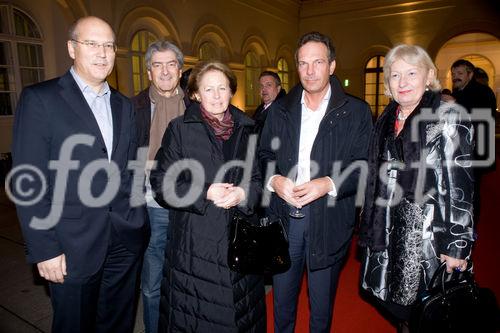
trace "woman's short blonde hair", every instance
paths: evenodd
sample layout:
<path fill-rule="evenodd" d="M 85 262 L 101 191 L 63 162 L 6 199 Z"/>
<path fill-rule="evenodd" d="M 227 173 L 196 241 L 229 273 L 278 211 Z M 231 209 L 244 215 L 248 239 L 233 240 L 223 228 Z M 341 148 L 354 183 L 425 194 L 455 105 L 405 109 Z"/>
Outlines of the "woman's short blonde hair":
<path fill-rule="evenodd" d="M 229 82 L 229 87 L 233 96 L 236 92 L 237 88 L 237 80 L 235 75 L 230 68 L 226 65 L 222 63 L 214 61 L 209 62 L 198 62 L 193 69 L 189 77 L 187 88 L 187 93 L 190 98 L 195 99 L 195 95 L 199 89 L 199 83 L 201 79 L 207 72 L 212 71 L 219 71 L 223 73 Z"/>
<path fill-rule="evenodd" d="M 416 45 L 400 44 L 391 49 L 386 56 L 383 70 L 384 74 L 384 80 L 385 94 L 390 97 L 392 96 L 390 92 L 389 84 L 389 80 L 391 72 L 391 67 L 394 62 L 401 59 L 410 64 L 423 68 L 428 71 L 432 70 L 433 72 L 428 88 L 433 91 L 440 91 L 441 86 L 437 77 L 437 69 L 427 52 L 421 47 Z"/>

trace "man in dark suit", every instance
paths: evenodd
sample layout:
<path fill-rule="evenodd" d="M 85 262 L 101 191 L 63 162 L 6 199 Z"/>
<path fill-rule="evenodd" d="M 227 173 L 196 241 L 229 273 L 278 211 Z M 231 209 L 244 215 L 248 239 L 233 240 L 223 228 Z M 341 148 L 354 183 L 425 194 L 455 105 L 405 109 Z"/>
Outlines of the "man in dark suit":
<path fill-rule="evenodd" d="M 273 276 L 274 314 L 274 332 L 294 332 L 298 295 L 305 266 L 306 267 L 311 314 L 309 327 L 311 332 L 329 332 L 338 278 L 343 259 L 349 247 L 355 220 L 355 197 L 359 180 L 360 169 L 356 168 L 351 172 L 342 172 L 354 163 L 366 160 L 369 140 L 372 127 L 370 107 L 365 102 L 344 93 L 338 79 L 333 75 L 335 68 L 335 50 L 329 38 L 317 32 L 311 32 L 301 37 L 298 44 L 296 59 L 300 83 L 291 90 L 286 97 L 274 103 L 264 126 L 259 147 L 259 156 L 264 164 L 269 166 L 276 165 L 274 174 L 267 182 L 267 189 L 272 192 L 269 212 L 285 221 L 288 229 L 289 247 L 292 264 L 289 271 Z M 333 171 L 337 165 L 342 173 Z"/>
<path fill-rule="evenodd" d="M 48 281 L 54 314 L 52 332 L 132 332 L 134 322 L 136 288 L 141 256 L 147 236 L 147 221 L 145 207 L 131 204 L 132 173 L 128 168 L 129 161 L 135 159 L 137 147 L 133 107 L 129 100 L 107 84 L 106 78 L 112 70 L 116 51 L 115 36 L 110 26 L 98 17 L 83 17 L 71 27 L 67 44 L 69 54 L 75 63 L 64 76 L 24 88 L 15 115 L 13 146 L 14 167 L 17 171 L 12 178 L 12 191 L 16 199 L 17 211 L 26 244 L 28 261 L 37 264 L 40 275 Z M 24 203 L 19 200 L 28 193 L 40 193 L 36 200 Z M 40 179 L 31 178 L 29 170 L 35 170 Z"/>
<path fill-rule="evenodd" d="M 475 66 L 470 62 L 463 59 L 459 59 L 453 63 L 451 68 L 453 87 L 453 91 L 452 95 L 456 100 L 456 102 L 464 107 L 471 112 L 473 108 L 487 108 L 494 117 L 496 112 L 496 98 L 494 93 L 489 86 L 477 82 L 474 77 Z"/>
<path fill-rule="evenodd" d="M 459 59 L 454 62 L 451 67 L 453 90 L 452 95 L 457 103 L 461 105 L 471 113 L 485 117 L 491 116 L 493 121 L 493 126 L 491 127 L 484 121 L 473 119 L 472 123 L 474 127 L 474 140 L 475 144 L 474 149 L 474 156 L 477 161 L 482 161 L 490 159 L 492 163 L 489 167 L 474 167 L 474 215 L 477 222 L 481 214 L 480 196 L 481 192 L 481 181 L 484 174 L 496 170 L 495 155 L 495 138 L 491 143 L 488 139 L 490 135 L 494 135 L 495 130 L 496 108 L 496 98 L 494 92 L 489 86 L 479 83 L 474 76 L 475 67 L 470 61 L 463 59 Z M 491 149 L 493 156 L 489 153 Z"/>
<path fill-rule="evenodd" d="M 286 91 L 282 88 L 281 84 L 281 80 L 278 74 L 272 71 L 263 71 L 260 75 L 259 79 L 260 93 L 261 98 L 262 102 L 257 108 L 254 113 L 252 118 L 254 119 L 256 124 L 254 128 L 256 133 L 260 134 L 266 120 L 269 108 L 274 101 L 283 97 L 286 95 Z"/>
<path fill-rule="evenodd" d="M 496 116 L 496 108 L 497 104 L 495 95 L 492 89 L 488 86 L 477 82 L 474 77 L 475 66 L 470 62 L 463 59 L 459 59 L 452 64 L 451 69 L 453 85 L 453 91 L 452 95 L 455 99 L 457 103 L 461 105 L 470 112 L 484 117 L 491 116 L 494 123 Z M 475 157 L 479 160 L 486 160 L 489 156 L 493 161 L 495 157 L 489 155 L 490 147 L 494 147 L 495 143 L 487 140 L 491 131 L 495 131 L 495 126 L 489 128 L 486 122 L 473 119 L 473 123 L 475 128 Z M 485 124 L 485 132 L 479 132 L 479 124 Z M 475 184 L 479 184 L 478 178 Z M 494 148 L 492 148 L 492 153 L 494 154 Z"/>

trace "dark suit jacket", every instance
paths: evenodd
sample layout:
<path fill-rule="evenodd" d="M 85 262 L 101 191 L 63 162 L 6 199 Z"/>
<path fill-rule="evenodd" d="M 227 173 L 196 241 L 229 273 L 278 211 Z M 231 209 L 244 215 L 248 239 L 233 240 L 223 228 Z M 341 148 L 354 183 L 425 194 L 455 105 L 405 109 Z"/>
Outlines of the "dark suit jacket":
<path fill-rule="evenodd" d="M 260 134 L 264 126 L 265 121 L 267 117 L 268 111 L 270 110 L 272 103 L 286 96 L 286 91 L 282 88 L 278 94 L 276 98 L 267 109 L 264 109 L 264 103 L 262 103 L 258 106 L 253 115 L 252 118 L 255 122 L 254 131 L 254 133 Z"/>
<path fill-rule="evenodd" d="M 336 187 L 337 193 L 335 206 L 327 204 L 331 196 L 326 195 L 311 203 L 310 208 L 309 253 L 310 270 L 325 268 L 342 259 L 347 251 L 355 221 L 355 201 L 360 173 L 358 168 L 341 181 L 339 177 L 331 176 L 334 163 L 340 164 L 340 170 L 344 170 L 356 161 L 366 161 L 370 136 L 372 128 L 372 117 L 368 104 L 360 99 L 345 94 L 337 78 L 333 75 L 330 80 L 331 96 L 325 115 L 320 124 L 311 153 L 311 161 L 317 161 L 319 168 L 318 173 L 312 179 L 328 176 L 332 177 Z M 259 156 L 262 164 L 276 163 L 276 174 L 288 176 L 293 167 L 297 166 L 301 123 L 301 99 L 303 87 L 299 84 L 290 91 L 287 96 L 273 103 L 262 131 L 259 149 Z M 272 215 L 280 216 L 284 221 L 288 221 L 290 208 L 276 193 L 272 193 L 269 210 Z M 281 146 L 276 150 L 272 150 L 272 140 L 277 137 Z"/>
<path fill-rule="evenodd" d="M 29 184 L 37 191 L 41 192 L 41 200 L 28 205 L 17 205 L 17 211 L 26 243 L 28 260 L 35 263 L 52 258 L 64 253 L 66 257 L 68 275 L 72 277 L 82 277 L 91 275 L 99 269 L 105 257 L 112 227 L 116 231 L 123 245 L 135 253 L 140 253 L 147 238 L 147 220 L 144 207 L 130 207 L 131 187 L 133 173 L 127 168 L 128 161 L 135 159 L 137 145 L 133 107 L 129 100 L 112 88 L 110 100 L 113 120 L 113 139 L 112 162 L 116 167 L 110 176 L 100 169 L 93 178 L 81 174 L 89 164 L 99 159 L 107 160 L 106 148 L 97 123 L 93 114 L 69 70 L 64 76 L 37 84 L 23 89 L 15 115 L 13 146 L 13 157 L 14 167 L 28 164 L 40 170 L 47 184 L 45 189 L 41 187 L 39 182 Z M 67 139 L 76 134 L 83 134 L 92 140 L 90 144 L 80 143 L 73 148 L 71 159 L 77 162 L 75 168 L 67 173 L 67 180 L 61 175 L 65 172 L 56 172 L 53 167 L 49 167 L 49 161 L 60 159 L 61 148 Z M 97 200 L 96 207 L 89 207 L 79 194 L 79 186 L 87 186 L 94 197 L 100 196 L 109 184 L 114 181 L 117 185 L 116 194 L 111 196 L 107 203 L 103 199 Z M 39 230 L 32 221 L 33 217 L 46 218 L 51 210 L 62 209 L 62 213 L 51 220 L 52 227 L 46 230 Z M 58 183 L 66 187 L 62 198 L 54 200 Z M 13 185 L 22 180 L 19 173 L 13 177 Z M 20 194 L 16 186 L 12 186 L 14 195 Z"/>
<path fill-rule="evenodd" d="M 473 109 L 477 107 L 476 114 L 479 112 L 484 116 L 491 116 L 494 122 L 496 118 L 496 98 L 494 93 L 489 86 L 478 83 L 474 78 L 461 90 L 454 89 L 453 95 L 456 99 L 456 103 L 460 104 L 470 112 L 472 113 Z M 495 124 L 492 129 L 486 126 L 485 133 L 479 131 L 479 124 L 484 122 L 473 119 L 472 123 L 475 128 L 475 133 L 474 131 L 476 145 L 474 149 L 475 158 L 479 160 L 485 160 L 489 155 L 489 150 L 492 149 L 493 154 L 495 154 L 494 143 L 488 140 L 491 131 L 495 132 Z M 495 163 L 489 167 L 483 168 L 476 167 L 477 171 L 484 169 L 489 170 L 495 170 Z M 487 153 L 482 154 L 478 153 L 483 150 Z"/>
<path fill-rule="evenodd" d="M 496 108 L 496 98 L 494 93 L 489 86 L 478 83 L 474 78 L 469 81 L 469 83 L 461 90 L 454 89 L 452 96 L 455 97 L 457 103 L 461 105 L 471 112 L 473 108 L 488 108 L 495 120 Z"/>
<path fill-rule="evenodd" d="M 148 87 L 137 95 L 131 98 L 132 103 L 135 111 L 136 122 L 137 138 L 138 147 L 143 147 L 149 145 L 149 140 L 151 121 L 151 103 L 149 95 L 149 87 Z"/>

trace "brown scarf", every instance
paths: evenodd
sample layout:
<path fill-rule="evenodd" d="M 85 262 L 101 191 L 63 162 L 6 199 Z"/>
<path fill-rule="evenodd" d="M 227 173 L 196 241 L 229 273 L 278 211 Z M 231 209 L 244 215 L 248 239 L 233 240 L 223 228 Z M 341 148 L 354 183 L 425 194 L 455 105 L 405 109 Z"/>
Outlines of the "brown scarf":
<path fill-rule="evenodd" d="M 183 100 L 184 94 L 182 89 L 177 89 L 178 93 L 170 97 L 166 97 L 160 94 L 156 88 L 152 85 L 149 89 L 149 96 L 154 106 L 154 114 L 151 123 L 148 156 L 148 160 L 154 160 L 156 154 L 160 147 L 164 133 L 170 121 L 175 118 L 183 114 L 185 110 L 185 105 Z"/>
<path fill-rule="evenodd" d="M 201 113 L 202 117 L 207 124 L 214 130 L 215 135 L 218 140 L 227 141 L 232 134 L 234 130 L 234 123 L 233 118 L 228 108 L 224 113 L 222 121 L 220 121 L 214 116 L 210 113 L 204 109 L 204 107 L 200 104 Z"/>

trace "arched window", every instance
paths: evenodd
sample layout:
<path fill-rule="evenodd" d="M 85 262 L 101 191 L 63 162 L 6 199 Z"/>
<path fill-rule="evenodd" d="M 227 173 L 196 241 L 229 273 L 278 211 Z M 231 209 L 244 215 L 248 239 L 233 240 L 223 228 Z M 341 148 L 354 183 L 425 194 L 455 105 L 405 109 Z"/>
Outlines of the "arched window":
<path fill-rule="evenodd" d="M 11 5 L 0 5 L 0 116 L 12 115 L 15 107 L 18 95 L 22 89 L 27 86 L 44 80 L 44 66 L 41 34 L 36 24 L 29 16 L 19 9 Z"/>
<path fill-rule="evenodd" d="M 260 101 L 259 86 L 259 77 L 261 70 L 260 62 L 257 54 L 253 51 L 249 51 L 245 57 L 245 75 L 246 81 L 245 102 L 246 108 L 253 108 L 257 106 Z"/>
<path fill-rule="evenodd" d="M 140 30 L 133 36 L 131 46 L 132 74 L 133 79 L 133 83 L 134 95 L 136 95 L 150 85 L 147 74 L 147 70 L 145 60 L 145 54 L 147 49 L 149 45 L 157 40 L 156 36 L 150 32 L 146 30 Z"/>
<path fill-rule="evenodd" d="M 215 44 L 211 42 L 205 42 L 200 45 L 199 50 L 199 59 L 204 61 L 215 60 L 220 60 L 220 58 L 218 50 Z"/>
<path fill-rule="evenodd" d="M 279 58 L 277 66 L 278 70 L 278 74 L 281 80 L 281 84 L 283 89 L 288 92 L 289 90 L 289 83 L 290 85 L 289 78 L 289 69 L 288 62 L 283 58 Z"/>
<path fill-rule="evenodd" d="M 384 56 L 375 56 L 368 61 L 365 68 L 365 95 L 364 100 L 369 104 L 374 115 L 378 117 L 382 112 L 384 108 L 388 103 L 389 99 L 384 93 L 384 81 L 383 74 Z"/>

